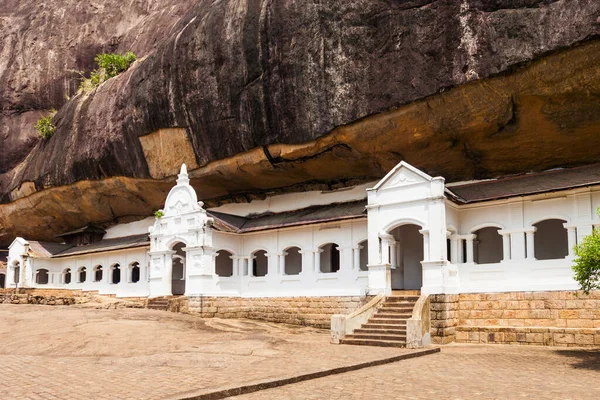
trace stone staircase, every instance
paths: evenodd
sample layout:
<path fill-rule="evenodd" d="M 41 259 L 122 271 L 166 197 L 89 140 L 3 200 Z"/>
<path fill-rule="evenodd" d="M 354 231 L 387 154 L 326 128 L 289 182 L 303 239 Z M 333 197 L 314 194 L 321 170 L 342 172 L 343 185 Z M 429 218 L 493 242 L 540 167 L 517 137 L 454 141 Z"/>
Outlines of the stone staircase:
<path fill-rule="evenodd" d="M 405 293 L 398 294 L 394 293 L 390 296 L 386 296 L 385 300 L 374 316 L 359 328 L 354 330 L 353 334 L 344 336 L 339 342 L 343 344 L 380 346 L 389 347 L 406 347 L 406 329 L 407 321 L 412 315 L 415 304 L 419 298 L 419 294 Z"/>
<path fill-rule="evenodd" d="M 169 301 L 170 297 L 164 296 L 166 297 L 161 297 L 149 298 L 147 302 L 147 308 L 150 309 L 165 311 L 169 311 L 170 307 L 170 303 Z"/>

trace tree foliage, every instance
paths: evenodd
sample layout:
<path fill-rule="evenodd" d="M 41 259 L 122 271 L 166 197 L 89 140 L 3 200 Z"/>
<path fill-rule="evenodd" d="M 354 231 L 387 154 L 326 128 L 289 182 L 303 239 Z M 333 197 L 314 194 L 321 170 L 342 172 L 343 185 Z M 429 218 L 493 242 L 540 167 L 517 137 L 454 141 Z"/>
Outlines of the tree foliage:
<path fill-rule="evenodd" d="M 596 289 L 600 289 L 600 228 L 595 228 L 591 235 L 585 236 L 581 242 L 575 248 L 576 257 L 574 261 L 573 269 L 575 273 L 574 279 L 578 282 L 582 290 L 587 294 L 591 291 Z M 598 211 L 600 215 L 600 207 Z"/>
<path fill-rule="evenodd" d="M 39 119 L 36 124 L 35 128 L 43 139 L 49 139 L 54 133 L 56 128 L 52 120 L 55 114 L 56 114 L 56 110 L 52 109 L 48 115 Z"/>
<path fill-rule="evenodd" d="M 118 75 L 128 69 L 132 63 L 137 59 L 133 52 L 128 52 L 123 55 L 107 53 L 98 54 L 95 58 L 98 68 L 92 71 L 89 78 L 82 77 L 82 79 L 79 87 L 80 91 L 88 92 L 96 88 L 109 79 Z M 81 72 L 80 75 L 84 75 Z"/>

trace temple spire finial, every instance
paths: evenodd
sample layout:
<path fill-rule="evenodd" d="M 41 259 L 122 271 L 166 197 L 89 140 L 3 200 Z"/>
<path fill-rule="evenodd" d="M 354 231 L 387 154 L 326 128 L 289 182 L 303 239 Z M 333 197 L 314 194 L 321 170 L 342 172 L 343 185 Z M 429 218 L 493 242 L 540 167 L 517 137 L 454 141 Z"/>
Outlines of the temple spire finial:
<path fill-rule="evenodd" d="M 182 184 L 189 184 L 189 177 L 187 172 L 187 168 L 185 163 L 184 162 L 181 166 L 180 172 L 178 175 L 177 184 L 181 185 Z"/>

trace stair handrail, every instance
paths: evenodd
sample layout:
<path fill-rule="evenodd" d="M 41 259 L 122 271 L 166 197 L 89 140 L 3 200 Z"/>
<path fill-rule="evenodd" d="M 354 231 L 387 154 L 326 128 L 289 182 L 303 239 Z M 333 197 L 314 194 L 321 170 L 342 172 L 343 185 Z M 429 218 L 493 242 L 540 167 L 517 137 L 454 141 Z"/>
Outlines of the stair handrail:
<path fill-rule="evenodd" d="M 359 328 L 369 320 L 376 312 L 385 299 L 385 295 L 381 292 L 364 305 L 348 315 L 338 314 L 331 315 L 331 343 L 339 344 L 341 339 L 342 339 L 347 335 L 353 334 L 354 330 Z"/>
<path fill-rule="evenodd" d="M 431 330 L 430 305 L 430 296 L 422 293 L 414 306 L 411 317 L 407 320 L 406 337 L 406 348 L 420 348 L 430 345 L 431 341 L 430 328 Z"/>

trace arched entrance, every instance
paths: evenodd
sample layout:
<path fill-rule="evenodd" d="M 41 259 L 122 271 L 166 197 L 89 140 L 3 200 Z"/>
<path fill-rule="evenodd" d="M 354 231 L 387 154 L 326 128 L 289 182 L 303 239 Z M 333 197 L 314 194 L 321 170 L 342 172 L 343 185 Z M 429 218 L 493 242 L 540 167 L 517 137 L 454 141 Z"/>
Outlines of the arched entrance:
<path fill-rule="evenodd" d="M 171 291 L 173 295 L 183 295 L 185 292 L 185 278 L 186 274 L 185 271 L 185 267 L 186 255 L 183 249 L 186 245 L 184 243 L 178 242 L 171 248 L 174 252 L 172 256 L 172 263 L 171 286 Z"/>
<path fill-rule="evenodd" d="M 0 288 L 5 288 L 6 284 L 6 277 L 5 273 L 0 273 Z"/>
<path fill-rule="evenodd" d="M 390 261 L 392 265 L 391 276 L 391 289 L 403 289 L 410 290 L 421 289 L 423 283 L 421 262 L 424 260 L 424 254 L 423 235 L 420 233 L 421 227 L 413 224 L 405 224 L 397 227 L 390 231 L 390 235 L 392 235 L 395 242 L 390 244 Z"/>

